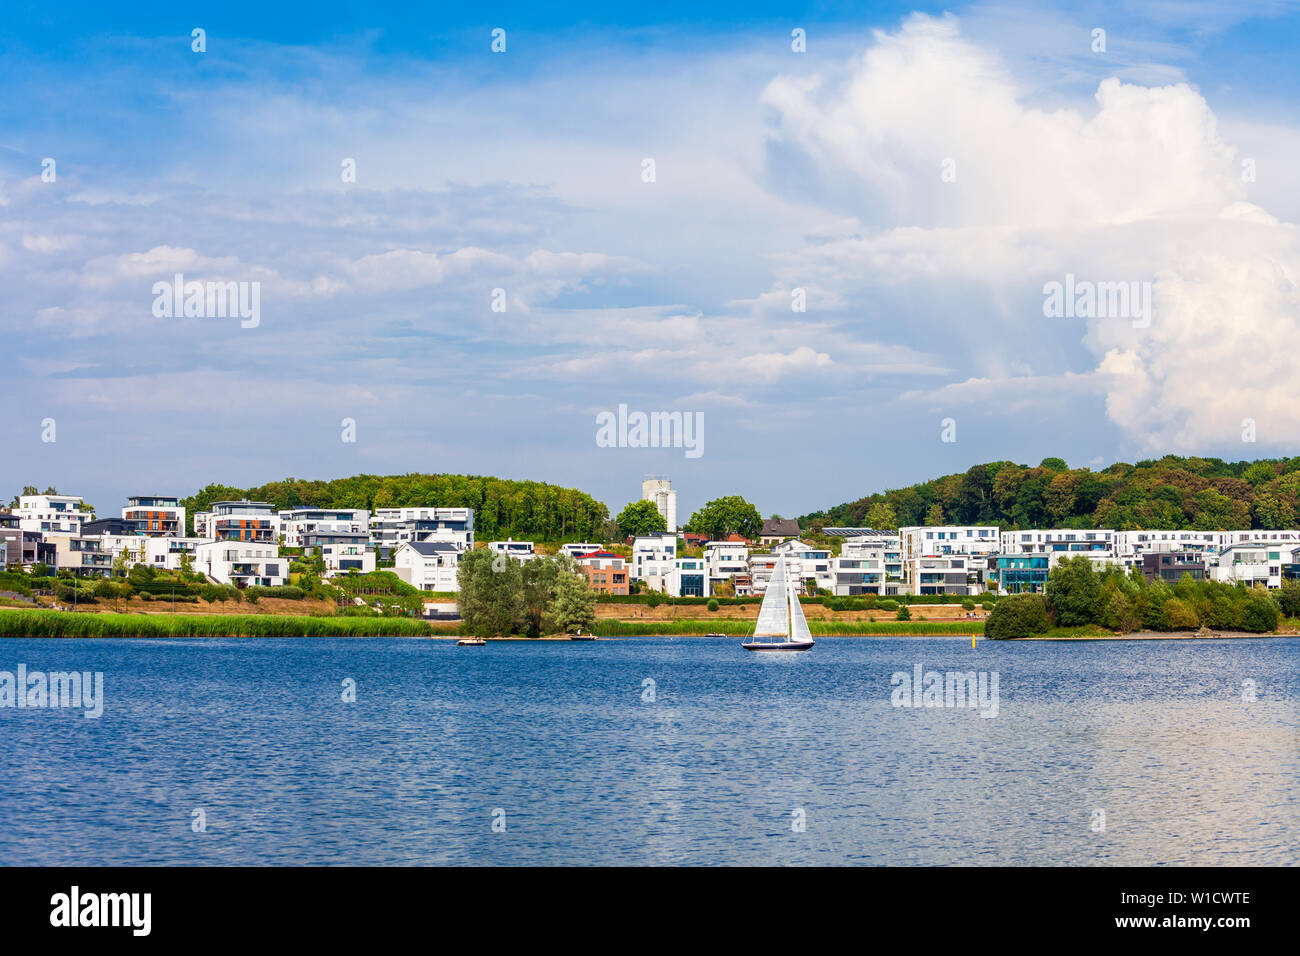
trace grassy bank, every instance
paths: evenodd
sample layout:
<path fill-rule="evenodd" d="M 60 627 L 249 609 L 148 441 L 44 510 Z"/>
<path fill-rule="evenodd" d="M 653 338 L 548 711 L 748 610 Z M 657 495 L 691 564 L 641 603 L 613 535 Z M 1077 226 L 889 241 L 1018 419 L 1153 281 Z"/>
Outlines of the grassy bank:
<path fill-rule="evenodd" d="M 816 636 L 848 635 L 855 636 L 933 636 L 983 634 L 983 621 L 939 622 L 910 621 L 866 622 L 809 621 L 811 633 Z M 602 636 L 618 637 L 663 635 L 678 636 L 697 636 L 709 633 L 716 633 L 748 638 L 753 632 L 753 623 L 749 621 L 717 620 L 640 620 L 634 621 L 601 619 L 594 630 Z"/>
<path fill-rule="evenodd" d="M 93 614 L 44 610 L 40 611 L 7 611 L 0 615 L 0 637 L 299 637 L 425 636 L 439 632 L 423 621 L 397 617 L 374 617 L 258 615 L 186 615 L 97 613 Z"/>

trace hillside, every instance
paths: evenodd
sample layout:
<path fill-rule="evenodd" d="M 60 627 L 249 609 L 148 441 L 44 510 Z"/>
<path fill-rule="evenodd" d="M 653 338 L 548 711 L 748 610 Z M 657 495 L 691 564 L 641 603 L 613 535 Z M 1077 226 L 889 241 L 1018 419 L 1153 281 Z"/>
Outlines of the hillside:
<path fill-rule="evenodd" d="M 1132 529 L 1149 528 L 1212 530 L 1295 527 L 1300 510 L 1300 458 L 1229 462 L 1212 458 L 1166 456 L 1160 459 L 1115 464 L 1095 473 L 1087 468 L 1070 469 L 1061 458 L 1049 458 L 1034 467 L 1003 461 L 974 465 L 967 471 L 876 494 L 801 517 L 800 526 L 815 531 L 824 526 L 863 525 L 885 529 L 911 525 L 990 524 L 1006 528 L 1057 527 Z"/>
<path fill-rule="evenodd" d="M 604 533 L 608 507 L 580 490 L 531 481 L 506 480 L 488 476 L 412 474 L 394 476 L 361 475 L 325 481 L 288 478 L 249 488 L 211 484 L 182 502 L 190 515 L 207 509 L 213 501 L 247 498 L 266 501 L 278 508 L 309 507 L 374 509 L 397 507 L 469 507 L 475 509 L 475 537 L 484 540 L 512 537 L 547 541 L 586 540 Z"/>

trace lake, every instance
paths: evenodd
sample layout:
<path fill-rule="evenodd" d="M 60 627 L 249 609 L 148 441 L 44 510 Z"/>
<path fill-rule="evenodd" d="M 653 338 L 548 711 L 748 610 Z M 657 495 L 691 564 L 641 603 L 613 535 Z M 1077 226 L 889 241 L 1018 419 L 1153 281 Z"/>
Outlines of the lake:
<path fill-rule="evenodd" d="M 1062 643 L 853 637 L 819 639 L 811 653 L 747 654 L 735 638 L 633 638 L 595 642 L 501 642 L 474 649 L 430 639 L 0 640 L 0 671 L 100 671 L 104 681 L 103 716 L 89 720 L 82 709 L 0 707 L 0 864 L 612 864 L 1300 864 L 1300 638 Z M 899 707 L 893 674 L 913 675 L 930 671 L 996 675 L 996 707 Z"/>

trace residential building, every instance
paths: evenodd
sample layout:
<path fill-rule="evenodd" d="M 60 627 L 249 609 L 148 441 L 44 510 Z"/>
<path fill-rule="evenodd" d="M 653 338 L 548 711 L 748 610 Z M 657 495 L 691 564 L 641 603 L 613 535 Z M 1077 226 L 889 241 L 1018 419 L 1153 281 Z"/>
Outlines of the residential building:
<path fill-rule="evenodd" d="M 137 532 L 147 536 L 176 537 L 186 535 L 186 510 L 176 497 L 156 495 L 129 496 L 126 506 L 121 509 L 121 516 L 123 520 L 133 523 Z"/>
<path fill-rule="evenodd" d="M 1058 552 L 1082 553 L 1087 552 L 1114 552 L 1116 531 L 1105 529 L 1026 529 L 1015 531 L 1005 531 L 1000 534 L 1000 553 L 1004 555 L 1039 554 Z"/>
<path fill-rule="evenodd" d="M 1160 580 L 1173 585 L 1181 580 L 1184 575 L 1189 575 L 1194 580 L 1205 580 L 1209 573 L 1209 566 L 1204 554 L 1182 551 L 1154 552 L 1142 554 L 1141 572 L 1148 581 Z"/>
<path fill-rule="evenodd" d="M 268 587 L 286 585 L 289 580 L 289 559 L 279 557 L 277 543 L 245 539 L 230 538 L 213 541 L 208 540 L 194 546 L 192 550 L 194 570 L 207 576 L 215 582 L 239 587 L 258 586 Z"/>
<path fill-rule="evenodd" d="M 9 565 L 20 565 L 24 563 L 24 533 L 21 527 L 21 520 L 18 516 L 8 512 L 0 512 L 0 547 L 4 550 L 3 560 L 0 567 L 5 567 Z"/>
<path fill-rule="evenodd" d="M 335 508 L 330 509 L 305 507 L 278 511 L 278 518 L 283 544 L 288 547 L 305 547 L 304 538 L 308 536 L 329 536 L 337 534 L 353 536 L 360 534 L 366 537 L 368 544 L 370 512 L 365 509 Z"/>
<path fill-rule="evenodd" d="M 676 504 L 676 492 L 672 489 L 670 480 L 662 476 L 647 476 L 642 485 L 642 499 L 654 502 L 656 509 L 665 520 L 667 532 L 675 534 L 678 530 Z"/>
<path fill-rule="evenodd" d="M 709 597 L 712 593 L 705 560 L 701 558 L 678 558 L 665 583 L 665 592 L 676 597 Z"/>
<path fill-rule="evenodd" d="M 80 533 L 87 536 L 100 535 L 127 536 L 140 537 L 135 521 L 123 518 L 102 518 L 91 521 L 83 522 Z"/>
<path fill-rule="evenodd" d="M 530 560 L 536 557 L 534 543 L 530 541 L 515 541 L 511 538 L 504 541 L 494 541 L 489 543 L 488 548 L 495 553 L 512 557 L 522 562 Z"/>
<path fill-rule="evenodd" d="M 875 595 L 887 596 L 900 594 L 903 583 L 903 569 L 900 540 L 898 536 L 874 535 L 847 536 L 841 548 L 841 555 L 831 559 L 832 593 L 837 596 Z"/>
<path fill-rule="evenodd" d="M 569 543 L 561 545 L 560 553 L 575 560 L 586 554 L 602 550 L 602 545 L 595 543 Z"/>
<path fill-rule="evenodd" d="M 829 550 L 815 547 L 797 539 L 792 539 L 776 545 L 770 549 L 774 555 L 784 556 L 792 577 L 796 575 L 802 581 L 813 581 L 818 589 L 832 591 L 835 582 L 831 566 L 832 555 Z"/>
<path fill-rule="evenodd" d="M 381 557 L 387 558 L 406 543 L 436 542 L 456 544 L 459 551 L 468 551 L 474 547 L 474 510 L 470 508 L 407 507 L 376 509 L 370 519 L 370 541 Z"/>
<path fill-rule="evenodd" d="M 1208 567 L 1217 562 L 1217 555 L 1226 545 L 1225 532 L 1184 530 L 1155 530 L 1116 531 L 1114 536 L 1115 550 L 1118 558 L 1125 567 L 1142 569 L 1144 565 L 1144 555 L 1152 553 L 1170 553 L 1185 552 L 1203 556 Z"/>
<path fill-rule="evenodd" d="M 347 573 L 354 570 L 360 573 L 370 573 L 376 569 L 376 556 L 374 550 L 369 547 L 369 530 L 347 531 L 318 530 L 301 533 L 299 539 L 305 555 L 319 555 L 323 561 L 328 574 Z"/>
<path fill-rule="evenodd" d="M 592 590 L 613 595 L 626 595 L 630 593 L 630 578 L 626 558 L 607 551 L 597 550 L 578 558 L 579 569 L 587 579 Z"/>
<path fill-rule="evenodd" d="M 82 523 L 95 519 L 94 512 L 85 508 L 83 500 L 80 496 L 50 494 L 19 496 L 19 506 L 12 511 L 19 517 L 21 530 L 60 534 L 80 535 Z"/>
<path fill-rule="evenodd" d="M 194 513 L 193 520 L 195 536 L 209 540 L 228 541 L 241 541 L 278 544 L 280 525 L 278 513 L 270 503 L 244 500 L 234 501 L 220 501 L 212 503 L 210 511 Z"/>
<path fill-rule="evenodd" d="M 999 554 L 989 558 L 988 582 L 989 588 L 1003 594 L 1043 593 L 1049 576 L 1052 562 L 1052 553 L 1025 553 Z"/>
<path fill-rule="evenodd" d="M 68 534 L 54 534 L 45 539 L 55 547 L 54 564 L 59 570 L 68 570 L 77 576 L 107 576 L 111 573 L 114 556 L 110 548 L 106 548 L 103 536 L 84 536 Z"/>
<path fill-rule="evenodd" d="M 1000 549 L 999 530 L 996 526 L 912 526 L 899 529 L 903 561 L 904 583 L 907 594 L 939 594 L 980 593 L 983 589 L 988 569 L 988 557 L 996 554 Z M 955 562 L 930 562 L 922 563 L 922 559 L 956 557 L 969 559 Z M 964 575 L 968 578 L 967 591 L 956 590 L 958 578 Z"/>
<path fill-rule="evenodd" d="M 1212 569 L 1213 578 L 1218 581 L 1249 586 L 1262 585 L 1269 588 L 1281 587 L 1283 565 L 1295 562 L 1294 552 L 1298 550 L 1294 545 L 1287 547 L 1274 542 L 1243 542 L 1229 545 L 1219 553 L 1216 565 Z M 1240 532 L 1228 532 L 1230 536 Z"/>
<path fill-rule="evenodd" d="M 403 581 L 422 591 L 455 592 L 459 590 L 457 572 L 462 550 L 458 541 L 425 540 L 405 543 L 398 546 L 394 554 L 395 572 Z"/>
<path fill-rule="evenodd" d="M 742 542 L 712 541 L 704 544 L 704 559 L 709 579 L 711 591 L 719 584 L 732 579 L 738 574 L 748 574 L 749 548 Z"/>
<path fill-rule="evenodd" d="M 631 566 L 632 579 L 643 582 L 649 590 L 666 591 L 668 578 L 676 569 L 676 536 L 672 534 L 639 536 L 634 539 Z"/>
<path fill-rule="evenodd" d="M 791 538 L 796 538 L 801 534 L 797 519 L 777 519 L 772 518 L 764 520 L 759 537 L 760 545 L 774 545 Z"/>

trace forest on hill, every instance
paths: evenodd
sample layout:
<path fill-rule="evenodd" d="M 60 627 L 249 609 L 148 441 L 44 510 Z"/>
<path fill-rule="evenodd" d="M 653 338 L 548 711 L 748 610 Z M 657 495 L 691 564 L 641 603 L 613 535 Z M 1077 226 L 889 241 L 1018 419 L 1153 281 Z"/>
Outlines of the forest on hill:
<path fill-rule="evenodd" d="M 606 505 L 580 490 L 533 481 L 509 480 L 486 476 L 414 473 L 394 476 L 362 475 L 325 481 L 289 478 L 246 489 L 212 483 L 182 501 L 189 515 L 208 509 L 213 501 L 247 499 L 267 501 L 279 509 L 305 507 L 378 509 L 401 507 L 466 507 L 475 509 L 475 537 L 485 541 L 513 537 L 542 541 L 603 540 L 609 515 Z"/>
<path fill-rule="evenodd" d="M 1300 509 L 1300 457 L 1230 462 L 1218 458 L 1166 456 L 1157 460 L 1115 464 L 1095 472 L 1087 468 L 1070 468 L 1062 458 L 1046 458 L 1037 467 L 1002 461 L 974 465 L 966 471 L 875 494 L 801 517 L 800 526 L 814 532 L 825 526 L 867 526 L 880 529 L 947 524 L 989 524 L 1011 529 L 1035 527 L 1222 530 L 1296 527 Z"/>

